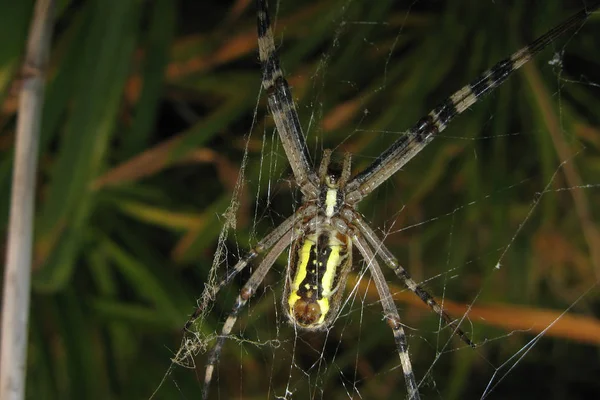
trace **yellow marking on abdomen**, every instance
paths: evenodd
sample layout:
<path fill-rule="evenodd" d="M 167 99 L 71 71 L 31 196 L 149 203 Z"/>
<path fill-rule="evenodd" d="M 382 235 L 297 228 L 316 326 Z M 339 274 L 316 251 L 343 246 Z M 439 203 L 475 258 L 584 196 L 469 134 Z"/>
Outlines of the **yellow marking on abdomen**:
<path fill-rule="evenodd" d="M 289 314 L 300 326 L 315 328 L 324 323 L 331 308 L 330 298 L 338 290 L 333 288 L 336 276 L 340 271 L 340 267 L 343 261 L 342 252 L 347 245 L 338 239 L 333 230 L 327 236 L 328 240 L 322 248 L 317 248 L 320 234 L 316 233 L 308 235 L 302 244 L 302 248 L 298 251 L 297 266 L 288 297 Z M 315 275 L 321 266 L 316 264 L 326 262 L 322 276 L 317 277 L 314 282 L 304 284 L 305 293 L 300 294 L 301 285 L 310 274 Z M 318 310 L 320 314 L 317 320 L 301 323 L 296 312 L 309 320 L 316 317 Z M 318 253 L 329 249 L 327 259 L 323 260 L 323 254 Z M 311 261 L 311 252 L 315 253 Z"/>

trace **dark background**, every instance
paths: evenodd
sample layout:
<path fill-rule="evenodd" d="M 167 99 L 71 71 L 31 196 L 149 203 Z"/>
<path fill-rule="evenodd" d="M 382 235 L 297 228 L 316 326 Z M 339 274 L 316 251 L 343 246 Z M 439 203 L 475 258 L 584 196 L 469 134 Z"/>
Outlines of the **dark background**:
<path fill-rule="evenodd" d="M 182 339 L 181 330 L 202 291 L 225 219 L 223 213 L 235 199 L 237 224 L 226 237 L 228 265 L 290 213 L 299 197 L 291 184 L 291 174 L 266 109 L 257 59 L 254 4 L 250 1 L 63 1 L 59 1 L 44 113 L 39 166 L 35 252 L 28 361 L 27 398 L 38 399 L 148 399 L 157 388 L 156 399 L 199 399 L 205 356 L 196 357 L 197 370 L 175 366 L 164 377 Z M 600 322 L 598 207 L 600 203 L 600 19 L 596 13 L 580 31 L 566 33 L 492 95 L 457 119 L 450 128 L 359 207 L 403 265 L 458 318 L 473 307 L 463 326 L 478 346 L 473 350 L 462 344 L 388 274 L 388 279 L 409 335 L 410 352 L 424 399 L 480 398 L 488 385 L 488 398 L 589 398 L 600 395 Z M 314 164 L 318 163 L 323 148 L 353 152 L 353 172 L 360 170 L 424 114 L 479 73 L 582 8 L 583 1 L 523 2 L 502 0 L 481 2 L 405 1 L 283 1 L 270 3 L 285 71 L 292 85 Z M 332 329 L 323 334 L 298 334 L 283 320 L 280 308 L 283 256 L 234 329 L 235 340 L 227 340 L 211 391 L 212 398 L 275 398 L 289 391 L 288 398 L 389 398 L 406 394 L 391 332 L 384 321 L 368 273 L 354 286 L 364 266 L 355 254 L 356 269 L 347 288 L 350 301 Z M 33 1 L 3 1 L 0 14 L 0 188 L 1 230 L 6 231 L 20 64 Z M 201 334 L 210 336 L 219 330 L 246 273 L 216 299 Z M 233 194 L 242 164 L 243 182 Z M 557 54 L 562 63 L 549 63 Z"/>

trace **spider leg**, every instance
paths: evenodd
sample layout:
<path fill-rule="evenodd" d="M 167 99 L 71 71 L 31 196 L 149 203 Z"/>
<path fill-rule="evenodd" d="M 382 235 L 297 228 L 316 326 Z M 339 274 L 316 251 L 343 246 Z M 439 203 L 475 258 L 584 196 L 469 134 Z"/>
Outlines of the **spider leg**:
<path fill-rule="evenodd" d="M 397 140 L 368 167 L 357 175 L 353 179 L 348 185 L 348 194 L 346 198 L 348 203 L 355 204 L 375 189 L 401 168 L 447 127 L 454 118 L 462 113 L 479 100 L 502 84 L 506 79 L 564 32 L 583 23 L 591 13 L 600 7 L 600 1 L 577 13 L 528 45 L 522 48 L 483 73 L 476 79 L 453 94 L 416 123 L 408 132 Z"/>
<path fill-rule="evenodd" d="M 353 212 L 352 224 L 358 228 L 360 232 L 388 267 L 390 267 L 407 288 L 414 293 L 426 304 L 449 326 L 453 328 L 453 333 L 459 336 L 463 342 L 472 347 L 475 347 L 465 332 L 460 329 L 459 325 L 462 320 L 453 320 L 443 309 L 430 294 L 412 279 L 407 271 L 401 266 L 396 258 L 383 243 L 372 229 L 357 212 Z"/>
<path fill-rule="evenodd" d="M 230 283 L 233 278 L 240 272 L 249 265 L 249 263 L 262 253 L 268 250 L 278 242 L 285 234 L 291 230 L 295 223 L 314 211 L 314 206 L 300 207 L 292 216 L 288 218 L 261 240 L 257 244 L 253 249 L 235 264 L 233 268 L 229 270 L 227 274 L 217 285 L 211 286 L 207 286 L 202 295 L 202 297 L 198 302 L 198 306 L 185 324 L 184 331 L 188 331 L 192 324 L 200 317 L 222 288 Z"/>
<path fill-rule="evenodd" d="M 379 294 L 387 323 L 392 329 L 403 372 L 407 388 L 408 396 L 409 400 L 419 400 L 420 398 L 417 385 L 409 355 L 406 337 L 400 318 L 384 276 L 373 252 L 366 241 L 360 235 L 354 234 L 352 240 L 367 263 L 370 272 Z"/>
<path fill-rule="evenodd" d="M 317 177 L 310 167 L 309 156 L 301 127 L 289 86 L 280 68 L 278 55 L 274 42 L 266 0 L 257 0 L 257 22 L 259 57 L 263 72 L 262 85 L 268 94 L 268 103 L 288 160 L 291 166 L 296 181 L 303 193 L 314 198 L 318 196 Z"/>
<path fill-rule="evenodd" d="M 205 400 L 208 398 L 210 384 L 212 380 L 214 369 L 219 359 L 220 355 L 225 339 L 229 336 L 236 321 L 239 313 L 264 279 L 266 275 L 277 259 L 291 243 L 295 235 L 293 229 L 288 229 L 278 240 L 256 269 L 240 291 L 232 310 L 226 320 L 213 348 L 211 349 L 206 366 L 204 384 L 202 392 L 202 399 Z"/>

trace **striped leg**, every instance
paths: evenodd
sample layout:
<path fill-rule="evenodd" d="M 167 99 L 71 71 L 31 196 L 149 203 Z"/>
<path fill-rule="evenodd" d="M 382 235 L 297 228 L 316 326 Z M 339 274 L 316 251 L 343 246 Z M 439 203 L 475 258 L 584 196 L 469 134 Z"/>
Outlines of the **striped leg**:
<path fill-rule="evenodd" d="M 207 286 L 198 302 L 198 306 L 185 324 L 184 331 L 188 331 L 194 322 L 203 314 L 210 304 L 214 301 L 215 297 L 224 286 L 228 285 L 235 276 L 245 268 L 259 255 L 269 249 L 279 241 L 286 233 L 290 231 L 296 222 L 304 218 L 307 214 L 314 213 L 313 206 L 302 207 L 278 226 L 259 242 L 250 252 L 237 262 L 235 266 L 229 270 L 226 276 L 216 286 Z"/>
<path fill-rule="evenodd" d="M 409 355 L 406 337 L 400 318 L 384 276 L 378 263 L 371 249 L 366 241 L 360 235 L 354 234 L 352 240 L 367 263 L 369 270 L 377 288 L 386 319 L 393 333 L 403 372 L 407 388 L 408 396 L 409 400 L 419 400 L 420 398 L 417 385 Z"/>
<path fill-rule="evenodd" d="M 459 325 L 462 320 L 453 320 L 442 308 L 428 292 L 426 291 L 411 278 L 409 274 L 398 262 L 398 261 L 377 236 L 370 226 L 366 223 L 358 213 L 354 212 L 352 224 L 358 228 L 360 232 L 367 240 L 386 265 L 392 269 L 396 275 L 404 284 L 408 289 L 414 293 L 426 304 L 449 326 L 453 328 L 453 333 L 460 337 L 463 342 L 472 347 L 475 347 L 465 332 L 460 329 Z"/>
<path fill-rule="evenodd" d="M 315 173 L 311 171 L 306 143 L 288 84 L 284 77 L 279 64 L 279 60 L 272 33 L 266 0 L 257 0 L 257 23 L 259 56 L 263 73 L 262 84 L 268 95 L 268 101 L 271 112 L 296 181 L 304 194 L 314 197 L 318 196 L 317 181 Z"/>
<path fill-rule="evenodd" d="M 218 362 L 225 339 L 229 336 L 236 321 L 239 313 L 264 279 L 276 260 L 285 250 L 291 243 L 294 236 L 294 231 L 290 229 L 284 233 L 263 260 L 248 280 L 241 290 L 236 300 L 234 307 L 224 323 L 221 333 L 218 337 L 214 346 L 210 352 L 206 366 L 204 384 L 202 392 L 202 399 L 205 400 L 208 398 L 210 384 L 212 379 L 215 366 Z"/>
<path fill-rule="evenodd" d="M 345 197 L 348 203 L 355 204 L 385 181 L 396 172 L 418 153 L 440 133 L 444 130 L 452 119 L 462 113 L 479 100 L 502 84 L 511 74 L 533 58 L 538 53 L 566 31 L 582 24 L 592 12 L 600 7 L 600 1 L 574 15 L 528 45 L 486 71 L 476 79 L 456 92 L 420 120 L 404 135 L 395 142 L 368 167 L 356 176 L 348 185 L 349 194 Z"/>

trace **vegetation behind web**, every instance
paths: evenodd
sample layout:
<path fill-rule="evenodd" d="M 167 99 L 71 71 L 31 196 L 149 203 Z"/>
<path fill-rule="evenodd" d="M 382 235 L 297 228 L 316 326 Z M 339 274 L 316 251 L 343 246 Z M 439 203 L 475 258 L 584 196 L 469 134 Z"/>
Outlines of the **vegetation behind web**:
<path fill-rule="evenodd" d="M 193 310 L 211 268 L 219 234 L 242 166 L 244 183 L 233 199 L 239 202 L 235 229 L 228 234 L 225 261 L 231 264 L 292 211 L 299 198 L 260 89 L 260 70 L 256 52 L 255 11 L 251 2 L 142 1 L 60 1 L 44 113 L 39 169 L 27 398 L 148 399 L 161 382 L 181 342 L 181 329 Z M 598 249 L 600 150 L 600 68 L 598 18 L 595 14 L 578 33 L 568 32 L 488 98 L 457 119 L 446 132 L 359 207 L 403 265 L 458 318 L 472 307 L 462 326 L 479 346 L 473 351 L 462 344 L 388 274 L 409 338 L 410 351 L 423 396 L 447 399 L 480 397 L 488 384 L 505 375 L 490 398 L 588 398 L 599 391 L 599 266 L 594 249 Z M 283 67 L 293 89 L 313 163 L 317 166 L 323 148 L 353 153 L 353 172 L 359 171 L 431 108 L 489 67 L 581 8 L 580 0 L 532 6 L 510 1 L 463 4 L 444 2 L 352 1 L 299 2 L 283 0 L 271 4 Z M 278 309 L 286 259 L 282 257 L 234 330 L 235 338 L 227 340 L 211 393 L 216 398 L 274 398 L 290 390 L 295 398 L 388 398 L 406 393 L 391 332 L 383 320 L 376 292 L 366 273 L 355 286 L 364 265 L 355 254 L 355 276 L 347 290 L 351 300 L 328 334 L 295 334 Z M 6 231 L 20 64 L 34 1 L 26 0 L 2 7 L 0 57 L 0 171 L 2 231 Z M 196 371 L 175 366 L 154 398 L 198 398 L 206 355 L 198 355 Z M 218 332 L 247 273 L 218 297 L 199 330 L 209 336 Z M 553 327 L 529 349 L 528 344 L 555 320 Z M 519 360 L 514 368 L 499 367 L 514 355 Z"/>

